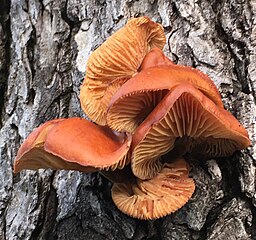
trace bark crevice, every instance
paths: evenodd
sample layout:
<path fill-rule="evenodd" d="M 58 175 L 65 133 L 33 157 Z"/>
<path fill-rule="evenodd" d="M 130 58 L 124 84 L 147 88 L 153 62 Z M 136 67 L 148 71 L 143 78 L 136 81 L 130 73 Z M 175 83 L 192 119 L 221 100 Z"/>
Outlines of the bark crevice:
<path fill-rule="evenodd" d="M 5 93 L 7 89 L 8 78 L 9 76 L 9 66 L 11 59 L 10 61 L 11 55 L 10 57 L 11 51 L 10 47 L 11 39 L 11 34 L 10 19 L 9 15 L 10 11 L 10 3 L 8 0 L 4 0 L 1 2 L 0 15 L 0 52 L 1 50 L 0 57 L 0 113 L 2 113 L 4 107 Z M 2 114 L 0 114 L 0 129 L 2 125 Z"/>

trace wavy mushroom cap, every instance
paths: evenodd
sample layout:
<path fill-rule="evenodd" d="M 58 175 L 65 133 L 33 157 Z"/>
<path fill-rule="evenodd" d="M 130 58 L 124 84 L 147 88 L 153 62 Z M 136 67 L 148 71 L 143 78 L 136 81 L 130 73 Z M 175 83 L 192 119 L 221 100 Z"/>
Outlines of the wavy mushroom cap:
<path fill-rule="evenodd" d="M 93 121 L 101 125 L 105 125 L 106 121 L 105 114 L 112 95 L 104 97 L 111 87 L 111 92 L 115 92 L 123 83 L 137 72 L 145 56 L 151 49 L 156 47 L 162 49 L 164 46 L 166 41 L 163 28 L 160 24 L 155 23 L 146 17 L 140 17 L 129 20 L 126 25 L 111 36 L 98 48 L 92 53 L 88 60 L 85 79 L 81 88 L 80 97 L 81 104 L 84 111 Z"/>
<path fill-rule="evenodd" d="M 161 49 L 157 48 L 153 48 L 150 52 L 148 52 L 146 56 L 144 58 L 141 64 L 139 71 L 141 71 L 144 69 L 145 69 L 158 66 L 163 66 L 161 65 L 167 66 L 171 65 L 171 66 L 175 65 L 170 59 L 166 57 Z"/>
<path fill-rule="evenodd" d="M 246 131 L 236 118 L 223 108 L 218 106 L 201 92 L 191 85 L 187 84 L 180 84 L 170 91 L 136 130 L 133 137 L 131 163 L 133 173 L 140 179 L 146 179 L 151 178 L 161 170 L 162 165 L 159 159 L 161 155 L 165 154 L 174 148 L 177 139 L 188 138 L 186 145 L 187 151 L 200 156 L 209 157 L 219 157 L 232 155 L 234 151 L 243 149 L 251 145 Z"/>
<path fill-rule="evenodd" d="M 168 92 L 178 85 L 182 83 L 190 84 L 201 91 L 204 95 L 214 102 L 218 107 L 223 108 L 223 105 L 220 94 L 213 82 L 209 77 L 198 70 L 190 67 L 174 65 L 170 64 L 171 65 L 154 67 L 143 70 L 121 86 L 121 87 L 114 95 L 110 102 L 107 115 L 107 122 L 110 127 L 118 131 L 134 132 L 139 125 L 149 114 Z"/>
<path fill-rule="evenodd" d="M 160 173 L 150 180 L 141 180 L 139 179 L 134 183 L 129 182 L 125 183 L 114 183 L 112 190 L 112 198 L 117 207 L 124 213 L 136 218 L 143 219 L 156 219 L 167 215 L 174 212 L 186 204 L 191 197 L 195 189 L 195 185 L 192 179 L 188 177 L 189 169 L 187 164 L 182 158 L 173 163 L 167 164 L 165 166 Z"/>
<path fill-rule="evenodd" d="M 16 157 L 14 165 L 14 172 L 18 172 L 24 169 L 34 169 L 44 168 L 77 170 L 87 172 L 110 168 L 114 170 L 116 168 L 123 168 L 127 162 L 126 158 L 131 142 L 131 136 L 127 135 L 124 133 L 118 133 L 113 131 L 107 127 L 98 126 L 93 123 L 81 118 L 70 118 L 68 119 L 60 119 L 49 121 L 37 128 L 32 132 L 21 146 Z"/>

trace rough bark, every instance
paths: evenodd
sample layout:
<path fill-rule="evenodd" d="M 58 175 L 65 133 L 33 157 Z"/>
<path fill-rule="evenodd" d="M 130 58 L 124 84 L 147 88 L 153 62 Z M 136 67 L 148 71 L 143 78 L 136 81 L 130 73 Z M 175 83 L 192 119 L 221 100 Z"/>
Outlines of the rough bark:
<path fill-rule="evenodd" d="M 141 1 L 129 0 L 112 1 L 108 0 L 11 0 L 1 0 L 0 5 L 0 174 L 0 239 L 14 240 L 19 239 L 177 239 L 256 239 L 256 191 L 255 187 L 256 139 L 256 4 L 253 0 L 226 0 L 222 1 L 194 0 L 145 0 Z M 221 159 L 211 159 L 205 162 L 192 163 L 191 176 L 196 180 L 196 190 L 191 201 L 176 213 L 155 221 L 141 221 L 128 217 L 117 210 L 110 197 L 111 184 L 97 174 L 84 174 L 72 171 L 23 171 L 15 176 L 12 171 L 13 161 L 19 146 L 30 132 L 41 123 L 58 117 L 83 116 L 79 103 L 79 88 L 84 76 L 86 61 L 90 53 L 112 33 L 124 25 L 130 17 L 145 15 L 163 24 L 168 40 L 165 49 L 167 55 L 179 64 L 194 66 L 207 74 L 213 79 L 220 91 L 226 108 L 238 118 L 248 131 L 252 142 L 252 147 L 229 158 Z"/>

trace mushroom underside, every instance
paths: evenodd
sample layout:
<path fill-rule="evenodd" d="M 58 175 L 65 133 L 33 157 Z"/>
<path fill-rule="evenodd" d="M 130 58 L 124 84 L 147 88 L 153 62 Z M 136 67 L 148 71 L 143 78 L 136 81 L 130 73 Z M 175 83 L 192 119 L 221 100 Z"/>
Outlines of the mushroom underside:
<path fill-rule="evenodd" d="M 205 75 L 201 72 L 193 68 L 175 65 L 171 65 L 169 66 L 161 66 L 145 69 L 123 84 L 117 92 L 113 96 L 109 104 L 107 116 L 107 123 L 112 128 L 119 131 L 134 132 L 141 122 L 141 119 L 145 119 L 150 111 L 145 112 L 146 107 L 151 110 L 163 99 L 167 92 L 171 91 L 179 85 L 184 84 L 192 85 L 199 90 L 208 98 L 214 102 L 218 107 L 223 108 L 223 106 L 219 92 L 213 82 Z"/>
<path fill-rule="evenodd" d="M 165 216 L 175 211 L 183 206 L 191 197 L 195 189 L 195 185 L 192 179 L 188 177 L 188 165 L 182 158 L 173 163 L 167 164 L 164 167 L 155 177 L 149 180 L 142 180 L 138 179 L 134 182 L 128 181 L 125 183 L 114 183 L 112 190 L 112 198 L 117 207 L 123 212 L 133 217 L 141 219 L 154 219 Z"/>
<path fill-rule="evenodd" d="M 142 17 L 138 18 L 135 18 L 129 21 L 126 25 L 111 36 L 98 48 L 92 53 L 88 60 L 86 71 L 86 76 L 81 88 L 80 98 L 82 107 L 88 117 L 98 124 L 102 125 L 106 125 L 106 119 L 105 115 L 109 101 L 105 97 L 106 93 L 113 92 L 108 89 L 114 83 L 119 88 L 123 83 L 123 79 L 129 79 L 138 71 L 145 56 L 151 49 L 156 47 L 162 49 L 166 40 L 162 26 L 152 21 L 146 17 Z"/>
<path fill-rule="evenodd" d="M 131 165 L 135 176 L 142 179 L 148 179 L 155 175 L 162 167 L 159 157 L 164 154 L 172 150 L 175 146 L 176 140 L 182 138 L 188 138 L 186 150 L 198 156 L 217 157 L 232 155 L 234 151 L 242 149 L 246 147 L 250 144 L 246 131 L 241 126 L 239 122 L 224 109 L 220 109 L 210 100 L 192 86 L 179 86 L 169 93 L 164 98 L 144 121 L 136 130 L 133 137 Z"/>
<path fill-rule="evenodd" d="M 136 129 L 146 118 L 154 109 L 169 91 L 167 90 L 158 90 L 154 91 L 143 91 L 134 95 L 130 95 L 122 101 L 122 97 L 115 105 L 111 106 L 111 110 L 107 113 L 107 122 L 109 126 L 117 131 L 124 131 L 134 133 Z"/>

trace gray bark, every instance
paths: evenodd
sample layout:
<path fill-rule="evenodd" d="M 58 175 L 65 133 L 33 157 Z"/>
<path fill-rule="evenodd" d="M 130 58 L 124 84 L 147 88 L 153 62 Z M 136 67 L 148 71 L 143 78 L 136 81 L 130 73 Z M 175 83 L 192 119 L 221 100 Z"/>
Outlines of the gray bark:
<path fill-rule="evenodd" d="M 145 0 L 141 1 L 129 0 L 58 0 L 1 0 L 0 7 L 0 186 L 0 239 L 14 240 L 19 239 L 177 239 L 256 239 L 256 191 L 255 186 L 256 138 L 256 4 L 254 0 L 195 1 L 167 0 Z M 226 108 L 233 113 L 248 131 L 252 142 L 252 147 L 229 158 L 221 159 L 212 159 L 205 162 L 192 163 L 191 176 L 196 180 L 196 190 L 191 200 L 182 209 L 164 218 L 154 221 L 141 221 L 128 217 L 117 210 L 111 199 L 110 192 L 111 184 L 97 173 L 87 174 L 71 171 L 53 171 L 49 170 L 23 171 L 15 176 L 12 171 L 13 163 L 18 148 L 33 128 L 48 120 L 61 117 L 84 116 L 81 110 L 79 100 L 79 88 L 84 76 L 86 61 L 90 53 L 115 31 L 124 25 L 129 18 L 144 15 L 163 24 L 168 40 L 164 50 L 169 57 L 179 64 L 194 66 L 210 76 L 220 91 Z"/>

